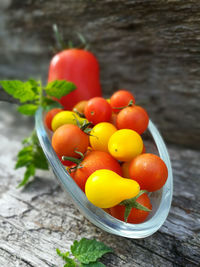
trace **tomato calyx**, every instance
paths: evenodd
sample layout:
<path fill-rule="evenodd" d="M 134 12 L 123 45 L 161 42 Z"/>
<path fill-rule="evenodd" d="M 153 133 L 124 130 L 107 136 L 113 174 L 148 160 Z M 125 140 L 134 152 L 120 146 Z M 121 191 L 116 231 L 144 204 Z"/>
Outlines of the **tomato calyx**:
<path fill-rule="evenodd" d="M 77 125 L 80 129 L 81 130 L 88 135 L 90 135 L 90 133 L 92 129 L 90 128 L 89 127 L 93 124 L 91 122 L 87 122 L 87 120 L 83 120 L 85 121 L 81 124 L 80 122 L 74 114 L 74 116 L 75 120 Z"/>
<path fill-rule="evenodd" d="M 129 105 L 118 107 L 113 107 L 113 109 L 121 110 L 127 107 L 130 107 L 134 105 L 133 100 L 131 99 L 128 104 Z"/>
<path fill-rule="evenodd" d="M 145 190 L 141 190 L 137 196 L 130 199 L 123 200 L 119 205 L 121 205 L 125 206 L 124 221 L 127 222 L 129 216 L 132 208 L 134 208 L 145 211 L 149 212 L 152 210 L 142 205 L 136 201 L 142 194 L 147 193 L 149 192 Z"/>
<path fill-rule="evenodd" d="M 78 32 L 76 33 L 80 44 L 78 45 L 73 45 L 75 44 L 71 41 L 68 41 L 68 43 L 65 42 L 63 36 L 63 35 L 59 30 L 57 24 L 53 24 L 52 28 L 53 28 L 54 37 L 56 42 L 56 48 L 54 48 L 55 52 L 62 51 L 66 49 L 78 48 L 81 49 L 87 50 L 89 49 L 89 45 L 86 40 L 82 34 Z"/>
<path fill-rule="evenodd" d="M 84 118 L 85 118 L 85 117 L 84 113 L 79 112 L 75 107 L 73 110 L 79 117 Z"/>

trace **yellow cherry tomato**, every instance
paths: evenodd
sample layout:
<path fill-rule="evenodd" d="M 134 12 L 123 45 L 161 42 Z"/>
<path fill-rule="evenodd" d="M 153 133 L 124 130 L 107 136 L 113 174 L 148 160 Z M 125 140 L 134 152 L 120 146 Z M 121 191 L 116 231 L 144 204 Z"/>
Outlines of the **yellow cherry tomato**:
<path fill-rule="evenodd" d="M 129 168 L 131 161 L 129 162 L 123 162 L 121 166 L 122 172 L 123 177 L 128 178 L 130 178 L 129 169 Z"/>
<path fill-rule="evenodd" d="M 131 161 L 133 158 L 141 153 L 143 149 L 143 141 L 140 135 L 136 132 L 130 129 L 123 129 L 116 131 L 110 138 L 108 144 L 108 148 L 109 152 L 112 156 L 118 160 L 123 161 Z"/>
<path fill-rule="evenodd" d="M 91 147 L 95 150 L 104 151 L 104 152 L 108 152 L 108 142 L 112 134 L 117 131 L 117 128 L 113 125 L 111 123 L 105 122 L 101 122 L 103 123 L 99 123 L 94 126 L 90 133 L 89 139 Z"/>
<path fill-rule="evenodd" d="M 105 169 L 101 169 L 92 173 L 86 181 L 85 190 L 86 195 L 89 201 L 96 206 L 102 208 L 110 208 L 118 204 L 123 200 L 132 198 L 139 194 L 140 188 L 139 184 L 135 181 L 131 179 L 127 179 L 122 177 L 116 173 L 110 170 Z"/>
<path fill-rule="evenodd" d="M 65 124 L 72 124 L 77 125 L 77 122 L 78 120 L 81 126 L 84 122 L 85 120 L 88 124 L 88 120 L 84 118 L 79 117 L 75 112 L 69 111 L 62 111 L 58 113 L 53 117 L 53 119 L 51 125 L 53 131 L 54 131 L 61 126 Z"/>

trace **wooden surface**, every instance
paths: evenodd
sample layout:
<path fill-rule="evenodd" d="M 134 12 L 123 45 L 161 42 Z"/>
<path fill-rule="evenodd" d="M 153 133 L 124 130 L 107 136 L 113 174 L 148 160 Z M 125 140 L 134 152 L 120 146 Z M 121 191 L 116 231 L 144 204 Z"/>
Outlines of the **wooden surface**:
<path fill-rule="evenodd" d="M 76 32 L 82 33 L 90 45 L 91 50 L 99 60 L 101 71 L 101 82 L 104 95 L 109 96 L 115 89 L 126 88 L 134 93 L 137 101 L 142 103 L 149 113 L 151 118 L 157 125 L 165 139 L 170 153 L 174 175 L 174 193 L 172 205 L 168 218 L 160 230 L 150 237 L 139 240 L 126 239 L 108 234 L 99 229 L 86 220 L 73 205 L 62 190 L 51 172 L 38 172 L 36 179 L 23 190 L 15 189 L 23 175 L 23 170 L 14 170 L 16 155 L 21 146 L 21 140 L 28 135 L 33 126 L 33 122 L 19 115 L 12 104 L 0 102 L 0 266 L 14 267 L 19 266 L 62 266 L 63 262 L 56 254 L 57 247 L 64 251 L 68 250 L 73 241 L 82 237 L 97 238 L 113 248 L 116 254 L 106 255 L 103 260 L 106 266 L 116 267 L 126 266 L 131 267 L 148 266 L 200 266 L 200 171 L 199 167 L 200 149 L 200 91 L 199 87 L 200 65 L 200 2 L 196 0 L 170 0 L 166 1 L 140 0 L 104 0 L 100 1 L 84 0 L 69 1 L 63 0 L 50 1 L 37 0 L 0 0 L 0 79 L 23 79 L 36 78 L 46 82 L 49 62 L 53 55 L 52 48 L 55 43 L 52 32 L 52 25 L 56 22 L 64 35 L 65 40 L 72 40 L 77 43 Z M 0 89 L 0 100 L 13 101 Z"/>
<path fill-rule="evenodd" d="M 154 121 L 158 124 L 165 139 L 174 143 L 195 148 L 200 148 L 200 129 L 199 125 L 200 117 L 200 107 L 199 103 L 200 97 L 199 81 L 200 73 L 200 22 L 199 18 L 200 12 L 200 2 L 196 0 L 162 0 L 158 1 L 148 0 L 104 0 L 100 1 L 90 0 L 75 0 L 38 1 L 0 0 L 0 79 L 27 79 L 31 77 L 40 78 L 46 83 L 49 61 L 53 54 L 52 49 L 55 43 L 53 38 L 52 25 L 56 22 L 62 32 L 66 41 L 72 40 L 77 44 L 77 32 L 82 33 L 90 45 L 90 49 L 94 52 L 100 62 L 101 72 L 101 82 L 104 95 L 108 95 L 114 90 L 121 88 L 126 88 L 135 94 L 137 102 L 143 103 Z"/>
<path fill-rule="evenodd" d="M 0 266 L 16 267 L 17 266 L 30 267 L 63 266 L 63 261 L 56 255 L 56 248 L 60 248 L 62 252 L 68 250 L 73 241 L 82 237 L 93 238 L 104 242 L 113 248 L 115 254 L 106 255 L 102 260 L 109 267 L 125 266 L 129 267 L 150 266 L 200 266 L 200 196 L 199 192 L 200 184 L 200 173 L 199 164 L 200 152 L 168 145 L 174 174 L 174 195 L 171 209 L 168 218 L 160 230 L 151 236 L 140 240 L 128 239 L 112 235 L 100 230 L 83 217 L 60 187 L 52 172 L 38 172 L 35 180 L 22 190 L 15 188 L 23 176 L 23 170 L 14 170 L 16 155 L 21 146 L 21 140 L 28 135 L 33 126 L 33 122 L 16 113 L 14 104 L 0 102 L 0 131 L 1 149 L 0 158 Z"/>

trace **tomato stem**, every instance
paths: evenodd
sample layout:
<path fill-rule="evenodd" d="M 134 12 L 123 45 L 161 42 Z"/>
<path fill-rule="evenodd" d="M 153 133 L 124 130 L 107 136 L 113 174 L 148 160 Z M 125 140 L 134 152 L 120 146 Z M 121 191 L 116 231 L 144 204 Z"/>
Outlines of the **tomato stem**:
<path fill-rule="evenodd" d="M 62 160 L 64 161 L 67 160 L 77 164 L 77 165 L 81 163 L 83 161 L 80 159 L 78 159 L 74 157 L 62 156 Z"/>
<path fill-rule="evenodd" d="M 119 110 L 123 109 L 127 107 L 133 106 L 133 100 L 131 99 L 128 104 L 129 105 L 118 107 L 113 107 L 113 109 L 119 109 Z"/>

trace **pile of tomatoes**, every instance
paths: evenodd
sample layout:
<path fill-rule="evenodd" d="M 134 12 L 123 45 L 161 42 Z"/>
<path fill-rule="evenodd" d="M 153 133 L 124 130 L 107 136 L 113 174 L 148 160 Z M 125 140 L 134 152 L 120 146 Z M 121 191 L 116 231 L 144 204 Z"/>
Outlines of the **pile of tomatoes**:
<path fill-rule="evenodd" d="M 161 189 L 164 185 L 168 176 L 168 171 L 166 165 L 160 157 L 154 154 L 145 151 L 142 135 L 147 129 L 149 121 L 149 117 L 145 109 L 135 104 L 135 98 L 132 93 L 126 90 L 120 90 L 113 93 L 109 100 L 102 97 L 94 97 L 88 100 L 78 102 L 71 110 L 53 109 L 48 112 L 45 117 L 46 126 L 53 132 L 52 139 L 52 146 L 61 161 L 66 167 L 71 176 L 77 184 L 85 193 L 89 201 L 108 212 L 113 216 L 123 221 L 126 207 L 126 203 L 129 203 L 129 214 L 126 221 L 130 223 L 140 223 L 145 221 L 152 207 L 148 192 L 152 192 Z M 130 202 L 125 202 L 132 199 L 137 205 L 130 206 Z M 144 206 L 147 209 L 139 209 Z"/>

